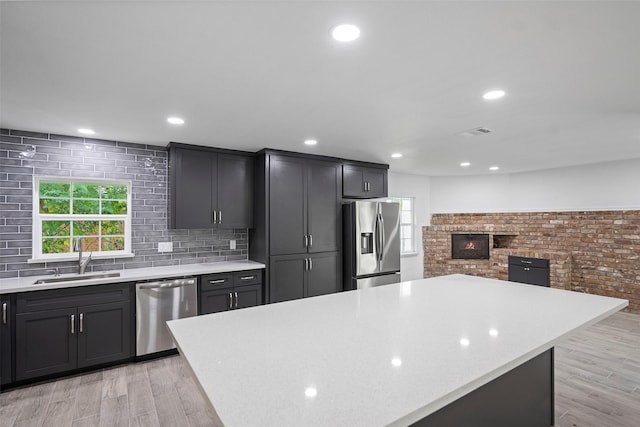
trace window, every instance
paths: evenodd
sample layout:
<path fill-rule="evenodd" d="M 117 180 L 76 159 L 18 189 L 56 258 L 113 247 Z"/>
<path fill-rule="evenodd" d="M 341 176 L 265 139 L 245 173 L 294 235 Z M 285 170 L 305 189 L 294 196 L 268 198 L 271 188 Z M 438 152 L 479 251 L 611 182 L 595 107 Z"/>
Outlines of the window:
<path fill-rule="evenodd" d="M 77 180 L 54 178 L 34 177 L 33 230 L 33 260 L 42 261 L 68 260 L 74 258 L 74 244 L 76 237 L 82 240 L 83 251 L 93 253 L 93 257 L 131 256 L 131 183 L 127 181 L 90 180 L 86 179 Z"/>
<path fill-rule="evenodd" d="M 401 198 L 397 197 L 393 197 L 386 200 L 390 202 L 396 202 L 400 204 L 400 216 L 401 238 L 401 254 L 403 255 L 416 253 L 415 239 L 415 226 L 414 203 L 415 199 L 412 197 Z"/>

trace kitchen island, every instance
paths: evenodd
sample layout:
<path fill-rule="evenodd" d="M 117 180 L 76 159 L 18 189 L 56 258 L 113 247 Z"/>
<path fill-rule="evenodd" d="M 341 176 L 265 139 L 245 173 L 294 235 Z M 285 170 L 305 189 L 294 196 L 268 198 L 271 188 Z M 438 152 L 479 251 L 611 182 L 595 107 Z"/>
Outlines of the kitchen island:
<path fill-rule="evenodd" d="M 625 300 L 463 275 L 451 275 L 251 308 L 244 310 L 171 321 L 168 325 L 185 359 L 220 425 L 305 426 L 461 425 L 515 425 L 551 425 L 553 421 L 553 346 L 578 330 L 602 319 L 626 306 Z"/>

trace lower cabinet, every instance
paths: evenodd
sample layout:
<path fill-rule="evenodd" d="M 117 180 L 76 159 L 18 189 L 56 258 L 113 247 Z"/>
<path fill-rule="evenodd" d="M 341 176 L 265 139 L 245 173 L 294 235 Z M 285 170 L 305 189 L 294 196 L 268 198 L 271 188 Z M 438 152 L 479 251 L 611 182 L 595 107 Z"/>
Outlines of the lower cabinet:
<path fill-rule="evenodd" d="M 14 380 L 18 381 L 126 359 L 132 357 L 131 330 L 131 304 L 129 283 L 116 285 L 102 285 L 83 288 L 62 289 L 21 293 L 17 297 L 15 322 L 16 334 L 15 362 L 16 369 Z"/>
<path fill-rule="evenodd" d="M 199 303 L 200 305 L 199 314 L 206 314 L 244 308 L 260 305 L 263 303 L 263 299 L 262 270 L 251 270 L 231 273 L 224 273 L 207 275 L 201 276 Z"/>
<path fill-rule="evenodd" d="M 328 252 L 324 253 L 271 256 L 270 261 L 270 303 L 279 302 L 321 295 L 338 292 L 341 288 L 341 273 L 339 252 Z"/>
<path fill-rule="evenodd" d="M 11 332 L 12 320 L 11 311 L 12 309 L 9 296 L 0 296 L 0 306 L 1 310 L 0 325 L 0 386 L 12 382 L 12 339 Z"/>

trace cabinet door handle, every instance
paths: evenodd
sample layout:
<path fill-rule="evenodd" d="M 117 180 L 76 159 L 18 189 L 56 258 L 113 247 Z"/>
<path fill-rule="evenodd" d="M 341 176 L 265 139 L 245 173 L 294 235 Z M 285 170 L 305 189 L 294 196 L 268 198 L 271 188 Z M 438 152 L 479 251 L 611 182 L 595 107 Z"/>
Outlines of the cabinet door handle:
<path fill-rule="evenodd" d="M 530 268 L 528 267 L 524 267 L 524 271 L 530 271 Z"/>
<path fill-rule="evenodd" d="M 313 268 L 313 262 L 311 258 L 309 258 L 309 270 L 312 270 Z"/>
<path fill-rule="evenodd" d="M 232 309 L 233 307 L 233 295 L 230 291 L 229 294 L 229 302 L 228 309 Z"/>
<path fill-rule="evenodd" d="M 313 240 L 312 235 L 309 235 L 309 248 L 311 248 L 313 244 Z"/>
<path fill-rule="evenodd" d="M 238 293 L 236 292 L 234 292 L 235 298 L 235 307 L 237 310 L 238 306 Z"/>
<path fill-rule="evenodd" d="M 83 326 L 84 320 L 84 315 L 85 314 L 81 313 L 79 315 L 79 332 L 82 333 L 83 333 L 84 325 Z"/>
<path fill-rule="evenodd" d="M 305 258 L 304 261 L 304 270 L 307 271 L 308 269 L 308 263 L 309 259 L 307 258 Z"/>
<path fill-rule="evenodd" d="M 219 212 L 218 219 L 218 224 L 222 224 L 222 211 L 220 210 L 221 211 L 217 211 Z"/>
<path fill-rule="evenodd" d="M 244 276 L 239 279 L 245 281 L 247 280 L 251 280 L 255 279 L 256 276 Z"/>
<path fill-rule="evenodd" d="M 71 334 L 75 334 L 75 315 L 71 315 L 70 317 L 71 323 L 70 328 L 71 326 Z"/>
<path fill-rule="evenodd" d="M 308 235 L 304 235 L 304 247 L 307 248 L 308 246 Z"/>
<path fill-rule="evenodd" d="M 2 323 L 6 325 L 7 323 L 7 313 L 8 307 L 7 303 L 3 303 L 2 306 Z"/>
<path fill-rule="evenodd" d="M 220 279 L 216 280 L 211 280 L 210 279 L 209 284 L 214 284 L 225 283 L 226 281 L 226 279 Z"/>
<path fill-rule="evenodd" d="M 212 215 L 213 223 L 216 224 L 217 222 L 217 211 L 214 210 L 212 213 Z"/>

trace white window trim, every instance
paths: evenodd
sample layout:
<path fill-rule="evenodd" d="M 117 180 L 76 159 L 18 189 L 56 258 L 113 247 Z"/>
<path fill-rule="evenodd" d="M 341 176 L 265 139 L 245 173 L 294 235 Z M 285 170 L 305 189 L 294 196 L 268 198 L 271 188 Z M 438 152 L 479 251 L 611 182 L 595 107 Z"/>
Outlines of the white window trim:
<path fill-rule="evenodd" d="M 78 256 L 71 253 L 57 254 L 42 254 L 42 238 L 41 215 L 39 212 L 39 192 L 40 182 L 56 182 L 75 183 L 73 182 L 108 184 L 115 185 L 127 185 L 127 215 L 109 215 L 108 220 L 125 220 L 125 226 L 124 236 L 125 244 L 125 249 L 120 251 L 97 252 L 92 254 L 92 259 L 100 259 L 133 257 L 132 247 L 132 182 L 129 180 L 121 180 L 86 178 L 78 178 L 47 176 L 33 176 L 32 219 L 32 258 L 27 261 L 29 263 L 52 262 L 59 262 L 77 260 Z M 59 219 L 104 220 L 108 216 L 96 214 L 86 215 L 46 214 L 46 219 Z"/>
<path fill-rule="evenodd" d="M 411 257 L 419 255 L 417 248 L 416 232 L 417 228 L 415 218 L 415 197 L 411 196 L 391 196 L 385 199 L 394 202 L 398 202 L 402 199 L 411 199 L 411 231 L 412 235 L 413 251 L 403 252 L 401 247 L 401 257 Z M 400 222 L 401 226 L 404 225 Z M 405 225 L 409 224 L 404 224 Z"/>

